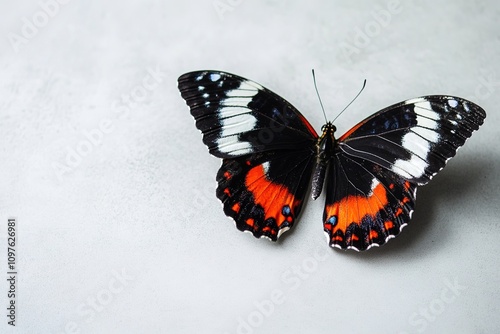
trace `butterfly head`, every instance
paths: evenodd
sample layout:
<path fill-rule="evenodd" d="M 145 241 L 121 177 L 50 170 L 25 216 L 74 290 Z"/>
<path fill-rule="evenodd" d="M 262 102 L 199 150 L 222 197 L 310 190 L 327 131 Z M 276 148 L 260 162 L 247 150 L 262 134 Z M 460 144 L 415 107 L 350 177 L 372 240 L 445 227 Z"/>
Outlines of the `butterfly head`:
<path fill-rule="evenodd" d="M 323 136 L 329 133 L 332 135 L 334 134 L 336 130 L 337 130 L 335 126 L 332 122 L 328 121 L 327 123 L 323 125 L 321 129 L 323 133 Z"/>

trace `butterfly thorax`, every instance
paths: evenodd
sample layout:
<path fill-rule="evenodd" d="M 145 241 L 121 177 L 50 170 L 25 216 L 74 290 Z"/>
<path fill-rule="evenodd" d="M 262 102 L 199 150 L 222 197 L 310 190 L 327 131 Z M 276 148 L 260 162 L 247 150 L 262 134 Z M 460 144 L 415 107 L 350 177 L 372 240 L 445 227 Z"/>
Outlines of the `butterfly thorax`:
<path fill-rule="evenodd" d="M 320 194 L 322 190 L 326 171 L 330 161 L 334 156 L 337 144 L 334 135 L 336 128 L 332 122 L 327 122 L 322 128 L 322 135 L 318 139 L 316 145 L 316 159 L 315 166 L 312 178 L 312 186 L 311 195 L 313 199 L 316 199 Z"/>
<path fill-rule="evenodd" d="M 336 140 L 334 136 L 335 130 L 336 132 L 336 127 L 330 122 L 329 122 L 322 126 L 322 135 L 318 139 L 316 146 L 317 146 L 317 153 L 318 163 L 327 163 L 329 159 L 333 156 L 336 144 Z"/>

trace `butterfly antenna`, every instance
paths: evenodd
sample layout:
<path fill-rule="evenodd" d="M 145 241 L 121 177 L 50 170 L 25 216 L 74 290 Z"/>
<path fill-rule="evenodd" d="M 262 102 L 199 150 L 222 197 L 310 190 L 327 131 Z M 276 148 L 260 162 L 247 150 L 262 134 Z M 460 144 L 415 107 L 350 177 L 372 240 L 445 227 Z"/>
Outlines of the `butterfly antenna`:
<path fill-rule="evenodd" d="M 361 89 L 357 94 L 345 108 L 336 116 L 332 122 L 333 123 L 348 107 L 354 102 L 364 89 L 366 84 L 366 78 L 363 83 L 363 85 Z"/>
<path fill-rule="evenodd" d="M 328 122 L 324 107 L 319 93 L 318 90 L 316 82 L 315 73 L 314 69 L 312 69 L 312 72 L 313 80 L 316 92 L 321 106 L 325 119 L 326 122 Z"/>

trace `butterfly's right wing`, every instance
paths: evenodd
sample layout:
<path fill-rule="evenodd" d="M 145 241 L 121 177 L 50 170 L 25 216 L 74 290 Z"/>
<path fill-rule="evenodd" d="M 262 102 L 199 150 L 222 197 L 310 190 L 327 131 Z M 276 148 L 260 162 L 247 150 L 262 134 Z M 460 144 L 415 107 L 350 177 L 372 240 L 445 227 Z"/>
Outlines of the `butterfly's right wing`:
<path fill-rule="evenodd" d="M 470 101 L 458 97 L 438 95 L 417 98 L 405 101 L 386 108 L 378 112 L 361 122 L 339 138 L 339 147 L 343 153 L 370 161 L 401 176 L 418 185 L 424 185 L 445 166 L 446 162 L 455 155 L 458 150 L 479 126 L 483 124 L 486 114 L 482 108 Z"/>
<path fill-rule="evenodd" d="M 331 171 L 326 180 L 327 187 L 324 214 L 324 230 L 328 238 L 329 246 L 344 249 L 352 249 L 360 251 L 385 244 L 388 240 L 398 235 L 402 229 L 407 225 L 413 212 L 416 196 L 417 185 L 395 173 L 385 169 L 370 161 L 344 154 L 338 154 L 336 158 L 332 160 Z"/>
<path fill-rule="evenodd" d="M 333 172 L 327 180 L 327 196 L 324 214 L 324 228 L 329 238 L 330 245 L 344 249 L 349 248 L 363 250 L 383 244 L 392 237 L 396 236 L 409 221 L 414 208 L 417 186 L 425 184 L 444 167 L 446 163 L 484 121 L 486 114 L 482 108 L 472 102 L 456 97 L 437 95 L 413 99 L 388 107 L 369 117 L 355 126 L 338 140 L 338 152 L 333 161 Z"/>

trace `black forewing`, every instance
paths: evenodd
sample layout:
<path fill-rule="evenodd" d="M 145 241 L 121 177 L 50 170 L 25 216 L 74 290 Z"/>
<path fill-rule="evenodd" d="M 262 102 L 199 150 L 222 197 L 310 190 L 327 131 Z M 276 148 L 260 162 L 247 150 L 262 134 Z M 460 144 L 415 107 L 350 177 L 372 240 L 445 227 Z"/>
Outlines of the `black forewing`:
<path fill-rule="evenodd" d="M 178 80 L 178 87 L 196 121 L 196 126 L 203 134 L 203 141 L 208 147 L 211 154 L 221 158 L 232 158 L 254 153 L 284 149 L 293 149 L 309 147 L 314 144 L 317 134 L 307 120 L 302 116 L 298 110 L 285 100 L 269 90 L 254 82 L 235 75 L 219 71 L 197 71 L 184 74 Z"/>
<path fill-rule="evenodd" d="M 346 154 L 365 159 L 392 171 L 409 180 L 420 185 L 426 184 L 433 176 L 443 168 L 448 160 L 455 155 L 457 150 L 483 122 L 486 116 L 485 111 L 477 105 L 467 100 L 457 97 L 436 95 L 417 98 L 393 105 L 369 117 L 339 138 L 339 147 Z"/>

